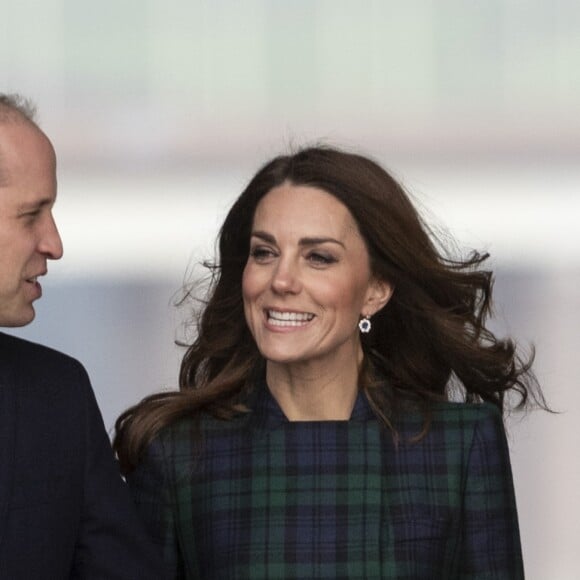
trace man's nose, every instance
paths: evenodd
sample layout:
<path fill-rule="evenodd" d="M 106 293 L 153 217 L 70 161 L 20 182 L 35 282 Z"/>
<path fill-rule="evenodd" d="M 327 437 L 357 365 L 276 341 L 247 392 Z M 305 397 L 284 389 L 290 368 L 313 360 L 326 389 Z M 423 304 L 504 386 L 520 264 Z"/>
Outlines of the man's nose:
<path fill-rule="evenodd" d="M 63 254 L 63 247 L 61 238 L 52 213 L 48 218 L 39 243 L 39 251 L 48 257 L 48 258 L 56 260 L 61 258 Z"/>

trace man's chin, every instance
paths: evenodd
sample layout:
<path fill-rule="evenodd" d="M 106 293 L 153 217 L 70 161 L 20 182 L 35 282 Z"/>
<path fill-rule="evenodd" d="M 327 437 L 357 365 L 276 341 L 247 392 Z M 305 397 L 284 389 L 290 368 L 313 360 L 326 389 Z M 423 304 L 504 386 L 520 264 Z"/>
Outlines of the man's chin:
<path fill-rule="evenodd" d="M 34 320 L 36 314 L 34 309 L 32 306 L 19 312 L 14 312 L 8 313 L 0 312 L 0 327 L 5 327 L 12 328 L 26 326 Z"/>

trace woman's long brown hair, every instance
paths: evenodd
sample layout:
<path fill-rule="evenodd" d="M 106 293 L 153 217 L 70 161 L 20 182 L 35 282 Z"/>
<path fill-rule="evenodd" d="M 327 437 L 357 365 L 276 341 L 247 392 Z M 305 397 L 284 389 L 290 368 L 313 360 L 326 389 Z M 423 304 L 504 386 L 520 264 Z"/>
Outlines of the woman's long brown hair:
<path fill-rule="evenodd" d="M 135 467 L 144 449 L 160 430 L 182 417 L 197 417 L 202 410 L 225 420 L 244 410 L 244 401 L 254 385 L 256 369 L 264 364 L 245 321 L 241 288 L 243 270 L 248 256 L 251 228 L 256 205 L 271 189 L 285 182 L 319 188 L 337 197 L 351 212 L 368 247 L 373 275 L 391 283 L 396 289 L 389 303 L 373 317 L 371 333 L 361 336 L 365 357 L 359 382 L 379 420 L 394 430 L 393 419 L 403 404 L 412 401 L 425 412 L 427 430 L 432 403 L 449 399 L 451 390 L 467 401 L 489 401 L 504 411 L 504 396 L 510 390 L 520 395 L 516 405 L 523 408 L 530 399 L 545 408 L 541 391 L 530 368 L 534 353 L 522 359 L 513 340 L 497 338 L 485 324 L 491 309 L 493 274 L 482 267 L 488 255 L 473 252 L 467 257 L 452 257 L 423 221 L 400 184 L 374 161 L 359 155 L 323 147 L 311 147 L 290 155 L 277 157 L 260 169 L 230 210 L 220 231 L 217 263 L 212 266 L 212 281 L 207 299 L 197 317 L 197 336 L 184 355 L 179 376 L 179 390 L 150 396 L 124 412 L 117 420 L 114 446 L 125 474 Z"/>

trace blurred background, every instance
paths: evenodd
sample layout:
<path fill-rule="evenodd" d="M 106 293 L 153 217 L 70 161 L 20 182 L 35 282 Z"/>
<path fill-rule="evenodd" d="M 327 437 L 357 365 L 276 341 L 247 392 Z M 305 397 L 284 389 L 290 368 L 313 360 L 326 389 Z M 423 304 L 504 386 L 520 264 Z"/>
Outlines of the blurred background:
<path fill-rule="evenodd" d="M 580 402 L 576 362 L 580 341 L 580 4 L 575 0 L 489 0 L 479 3 L 456 0 L 359 1 L 327 0 L 186 0 L 21 0 L 4 4 L 0 21 L 0 92 L 20 92 L 37 102 L 40 123 L 54 142 L 59 158 L 59 199 L 55 211 L 65 246 L 65 260 L 51 264 L 35 323 L 14 333 L 52 345 L 81 359 L 88 368 L 108 429 L 124 408 L 157 389 L 175 387 L 181 351 L 173 342 L 183 336 L 190 307 L 174 307 L 183 284 L 201 272 L 195 265 L 213 254 L 215 236 L 228 207 L 263 161 L 301 145 L 321 141 L 371 155 L 400 177 L 430 221 L 452 232 L 463 247 L 489 250 L 496 275 L 496 330 L 514 335 L 525 349 L 533 342 L 537 347 L 536 369 L 550 403 L 560 415 L 535 412 L 526 417 L 512 416 L 508 424 L 527 576 L 536 580 L 575 580 L 580 566 Z"/>

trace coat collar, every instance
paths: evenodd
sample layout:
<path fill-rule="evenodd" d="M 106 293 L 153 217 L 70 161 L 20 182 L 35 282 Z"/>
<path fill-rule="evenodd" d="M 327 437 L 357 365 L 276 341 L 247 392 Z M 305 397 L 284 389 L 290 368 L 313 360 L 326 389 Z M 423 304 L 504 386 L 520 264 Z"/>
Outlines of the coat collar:
<path fill-rule="evenodd" d="M 257 387 L 248 405 L 252 411 L 250 420 L 255 425 L 268 430 L 281 426 L 290 422 L 271 393 L 267 385 L 265 380 L 262 380 Z M 349 418 L 348 423 L 365 422 L 370 420 L 376 421 L 374 414 L 364 394 L 359 391 L 355 403 L 350 419 Z"/>

